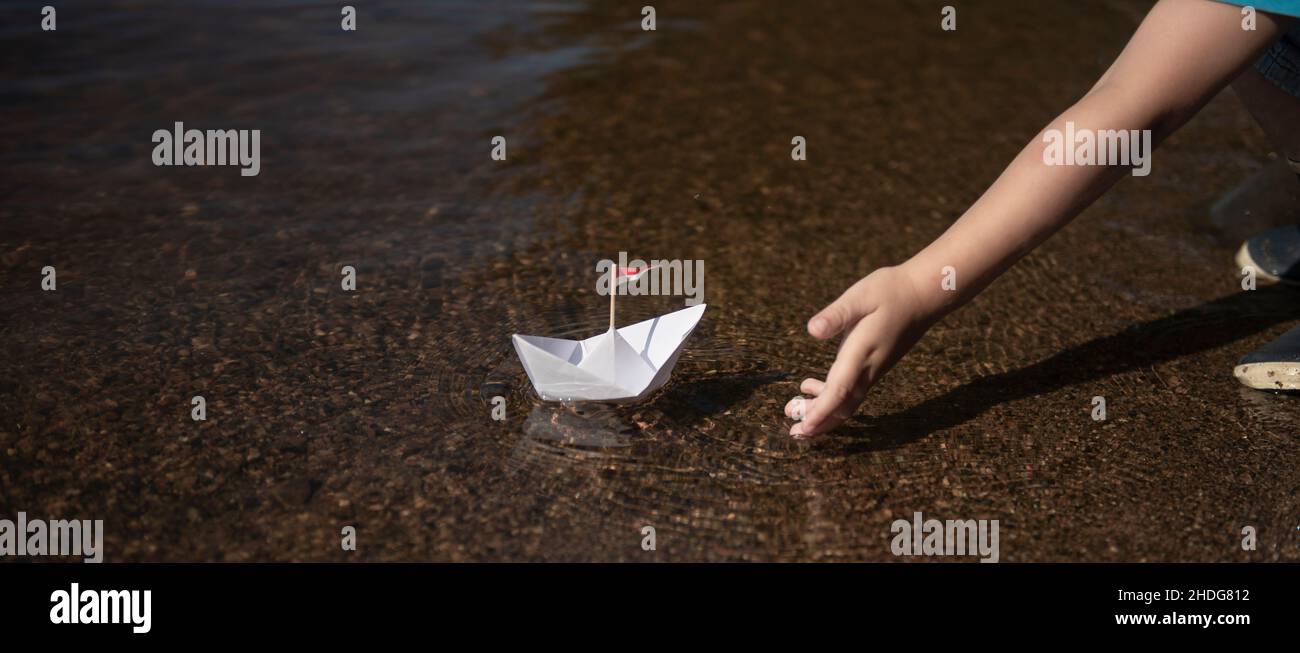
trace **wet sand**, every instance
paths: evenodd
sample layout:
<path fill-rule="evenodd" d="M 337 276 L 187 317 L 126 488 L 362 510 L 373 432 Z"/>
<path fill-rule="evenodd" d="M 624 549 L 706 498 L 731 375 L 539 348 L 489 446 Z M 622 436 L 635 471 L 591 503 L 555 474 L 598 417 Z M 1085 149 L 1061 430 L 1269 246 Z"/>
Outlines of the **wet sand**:
<path fill-rule="evenodd" d="M 804 321 L 871 268 L 900 262 L 955 220 L 1039 127 L 1090 87 L 1140 20 L 1146 3 L 982 3 L 961 10 L 957 34 L 940 32 L 936 12 L 909 2 L 658 2 L 658 31 L 646 34 L 625 2 L 380 4 L 361 13 L 357 33 L 340 33 L 335 7 L 60 8 L 58 37 L 41 34 L 25 10 L 4 7 L 5 176 L 0 214 L 0 515 L 104 519 L 108 560 L 373 560 L 890 561 L 890 523 L 918 511 L 937 519 L 999 519 L 1002 561 L 1174 561 L 1293 560 L 1300 556 L 1300 397 L 1246 391 L 1230 375 L 1235 360 L 1300 320 L 1300 293 L 1276 287 L 1242 294 L 1231 256 L 1242 234 L 1208 217 L 1215 199 L 1270 161 L 1266 140 L 1234 97 L 1223 94 L 1157 154 L 1151 177 L 1127 180 L 966 308 L 937 325 L 875 390 L 851 424 L 814 442 L 791 441 L 782 408 L 804 377 L 825 373 L 835 349 L 805 336 Z M 617 255 L 705 260 L 707 312 L 666 387 L 643 404 L 566 406 L 538 401 L 509 343 L 513 332 L 585 338 L 604 329 L 607 303 L 595 294 L 595 261 Z M 149 134 L 178 120 L 196 127 L 262 129 L 262 174 L 248 179 L 233 168 L 154 168 Z M 621 324 L 682 307 L 681 297 L 622 301 Z M 1241 526 L 1258 528 L 1259 551 L 1240 551 Z M 490 138 L 508 138 L 508 162 L 490 161 Z M 42 266 L 57 266 L 58 291 L 40 291 Z M 808 138 L 808 161 L 790 161 L 792 136 Z M 358 551 L 340 551 L 342 526 L 358 528 Z M 357 267 L 358 291 L 340 289 L 341 266 Z M 206 397 L 208 421 L 190 420 L 190 397 Z M 1094 395 L 1107 397 L 1109 420 L 1090 419 Z M 642 525 L 657 528 L 657 551 L 642 551 Z M 492 396 L 506 396 L 507 420 L 492 420 Z"/>

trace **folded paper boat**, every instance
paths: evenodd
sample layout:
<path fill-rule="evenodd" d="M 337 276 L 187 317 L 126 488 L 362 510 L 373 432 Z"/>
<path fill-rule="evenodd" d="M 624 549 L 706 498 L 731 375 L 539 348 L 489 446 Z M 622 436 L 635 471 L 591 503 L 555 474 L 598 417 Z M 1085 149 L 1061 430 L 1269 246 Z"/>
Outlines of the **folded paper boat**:
<path fill-rule="evenodd" d="M 513 340 L 518 355 L 538 395 L 547 401 L 634 401 L 642 399 L 666 383 L 686 341 L 703 314 L 706 304 L 694 306 L 579 341 L 515 334 Z"/>

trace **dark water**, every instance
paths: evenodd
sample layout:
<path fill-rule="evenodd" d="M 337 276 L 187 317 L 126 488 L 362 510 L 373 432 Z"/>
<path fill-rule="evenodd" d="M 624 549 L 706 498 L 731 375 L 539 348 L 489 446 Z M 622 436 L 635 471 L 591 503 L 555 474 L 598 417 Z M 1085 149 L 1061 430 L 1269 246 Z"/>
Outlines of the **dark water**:
<path fill-rule="evenodd" d="M 340 31 L 336 5 L 301 2 L 60 3 L 58 33 L 40 33 L 36 10 L 3 6 L 4 203 L 0 204 L 0 514 L 105 519 L 109 560 L 889 560 L 890 521 L 903 516 L 1000 519 L 1002 560 L 1295 560 L 1300 462 L 1297 398 L 1240 390 L 1229 372 L 1236 359 L 1300 319 L 1296 293 L 1273 287 L 1241 295 L 1231 261 L 1236 227 L 1207 218 L 1214 199 L 1268 162 L 1267 143 L 1234 98 L 1223 95 L 1160 152 L 1151 178 L 1128 180 L 969 307 L 937 326 L 873 393 L 856 421 L 816 442 L 791 441 L 781 408 L 805 376 L 823 374 L 835 350 L 804 335 L 805 319 L 871 268 L 902 261 L 955 219 L 1039 127 L 1089 87 L 1132 32 L 1145 3 L 981 2 L 962 9 L 958 33 L 944 33 L 925 2 L 658 2 L 658 31 L 640 31 L 639 3 L 385 2 L 362 5 L 355 34 Z M 512 332 L 584 338 L 603 329 L 607 304 L 595 294 L 595 261 L 617 255 L 704 260 L 708 310 L 665 389 L 637 406 L 561 405 L 538 401 L 509 343 Z M 194 128 L 262 129 L 262 173 L 242 178 L 235 168 L 152 166 L 150 134 L 179 120 Z M 682 307 L 680 296 L 622 301 L 622 324 Z M 1245 555 L 1237 544 L 1243 524 L 1259 528 L 1261 551 Z M 359 551 L 340 552 L 339 530 L 357 526 Z M 790 161 L 791 136 L 808 138 L 809 161 Z M 39 291 L 42 266 L 57 266 L 58 291 Z M 1090 420 L 1092 396 L 1107 396 L 1110 420 Z M 489 160 L 492 136 L 508 138 L 508 161 Z M 190 421 L 190 397 L 207 398 L 208 421 Z M 341 266 L 358 269 L 358 291 L 340 289 Z M 643 525 L 657 528 L 657 551 L 641 551 Z M 507 420 L 492 420 L 492 396 L 506 397 Z"/>

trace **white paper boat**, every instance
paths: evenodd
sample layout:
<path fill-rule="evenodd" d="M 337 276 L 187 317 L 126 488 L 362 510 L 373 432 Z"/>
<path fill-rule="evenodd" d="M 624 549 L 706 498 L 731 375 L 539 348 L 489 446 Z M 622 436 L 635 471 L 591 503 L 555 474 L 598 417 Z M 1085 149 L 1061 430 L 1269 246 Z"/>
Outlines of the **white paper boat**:
<path fill-rule="evenodd" d="M 515 334 L 513 340 L 518 355 L 538 395 L 547 401 L 635 401 L 643 398 L 666 383 L 686 341 L 703 314 L 706 304 L 694 306 L 579 341 Z"/>

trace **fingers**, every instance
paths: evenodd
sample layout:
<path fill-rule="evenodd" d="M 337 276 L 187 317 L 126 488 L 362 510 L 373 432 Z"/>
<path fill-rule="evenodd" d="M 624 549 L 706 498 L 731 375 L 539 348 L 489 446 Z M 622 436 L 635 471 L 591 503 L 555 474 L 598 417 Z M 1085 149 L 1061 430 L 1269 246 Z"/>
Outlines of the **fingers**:
<path fill-rule="evenodd" d="M 789 434 L 797 439 L 818 435 L 832 430 L 851 417 L 864 398 L 870 385 L 865 374 L 849 393 L 847 397 L 838 401 L 838 406 L 818 409 L 817 404 L 828 406 L 830 398 L 825 395 L 811 399 L 797 397 L 787 404 L 786 415 L 797 422 L 790 429 Z M 806 417 L 814 412 L 824 414 L 825 410 L 830 412 L 816 422 L 810 422 Z"/>
<path fill-rule="evenodd" d="M 855 323 L 870 312 L 871 308 L 867 302 L 861 297 L 864 293 L 859 291 L 859 284 L 855 284 L 847 290 L 836 300 L 813 317 L 808 324 L 808 331 L 815 339 L 827 339 L 853 327 Z"/>
<path fill-rule="evenodd" d="M 789 434 L 797 439 L 821 434 L 832 430 L 851 417 L 856 408 L 861 402 L 864 395 L 851 390 L 846 395 L 832 397 L 825 395 L 812 400 L 805 400 L 800 408 L 805 416 L 803 420 L 799 421 L 791 427 Z M 816 422 L 807 416 L 817 414 Z"/>
<path fill-rule="evenodd" d="M 824 382 L 815 378 L 807 378 L 801 383 L 800 392 L 817 396 L 821 394 L 825 386 Z"/>
<path fill-rule="evenodd" d="M 796 421 L 802 420 L 807 414 L 807 409 L 814 400 L 801 396 L 797 396 L 789 401 L 785 407 L 785 411 L 786 416 Z M 801 383 L 800 392 L 815 397 L 820 394 L 825 386 L 823 381 L 813 378 L 807 378 Z"/>
<path fill-rule="evenodd" d="M 813 401 L 801 396 L 797 396 L 790 400 L 786 405 L 784 411 L 786 416 L 792 420 L 799 421 L 803 419 L 807 412 L 807 408 Z"/>
<path fill-rule="evenodd" d="M 826 381 L 815 400 L 807 408 L 805 418 L 791 429 L 791 435 L 812 435 L 829 430 L 851 416 L 865 393 L 866 385 L 858 383 L 865 371 L 874 341 L 870 334 L 870 324 L 860 322 L 845 340 L 829 373 Z"/>

